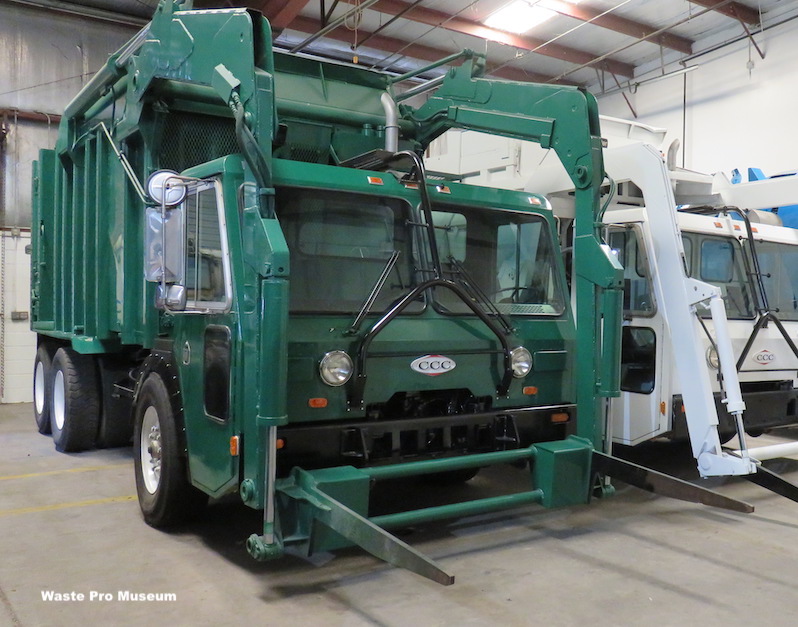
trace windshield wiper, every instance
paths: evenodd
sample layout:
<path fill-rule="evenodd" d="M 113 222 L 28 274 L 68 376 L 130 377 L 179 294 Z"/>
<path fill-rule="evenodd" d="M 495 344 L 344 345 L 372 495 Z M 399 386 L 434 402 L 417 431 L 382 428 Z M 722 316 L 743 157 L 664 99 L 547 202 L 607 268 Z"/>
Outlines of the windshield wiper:
<path fill-rule="evenodd" d="M 458 282 L 466 291 L 471 298 L 482 306 L 485 311 L 498 319 L 507 334 L 512 334 L 514 329 L 507 317 L 501 312 L 495 304 L 472 278 L 458 259 L 450 255 L 447 261 L 457 270 L 451 274 L 458 277 Z"/>
<path fill-rule="evenodd" d="M 380 276 L 375 283 L 369 295 L 364 302 L 348 331 L 349 335 L 357 332 L 363 320 L 370 310 L 391 273 L 401 252 L 394 250 L 385 265 Z"/>

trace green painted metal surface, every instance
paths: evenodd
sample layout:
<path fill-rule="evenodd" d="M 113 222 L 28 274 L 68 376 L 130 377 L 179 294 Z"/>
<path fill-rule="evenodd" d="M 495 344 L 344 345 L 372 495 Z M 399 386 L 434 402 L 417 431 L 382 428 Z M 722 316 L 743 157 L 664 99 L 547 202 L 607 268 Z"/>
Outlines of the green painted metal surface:
<path fill-rule="evenodd" d="M 542 504 L 546 507 L 561 507 L 588 503 L 590 496 L 590 476 L 593 448 L 587 439 L 572 437 L 566 440 L 541 443 L 536 445 L 537 455 L 533 470 L 533 482 L 543 493 Z"/>
<path fill-rule="evenodd" d="M 215 497 L 238 488 L 246 505 L 265 510 L 263 533 L 250 539 L 250 551 L 261 558 L 280 555 L 285 543 L 307 542 L 310 550 L 356 542 L 379 556 L 444 581 L 449 576 L 368 520 L 368 470 L 299 469 L 275 478 L 277 463 L 291 455 L 293 427 L 356 424 L 398 395 L 436 395 L 465 389 L 493 412 L 577 405 L 576 440 L 516 443 L 520 451 L 496 452 L 501 461 L 535 457 L 529 493 L 402 516 L 422 520 L 537 502 L 549 506 L 585 503 L 590 486 L 588 451 L 604 446 L 600 399 L 617 393 L 620 271 L 600 244 L 597 215 L 603 171 L 596 104 L 590 94 L 570 88 L 479 79 L 484 60 L 475 57 L 449 72 L 438 91 L 419 109 L 399 105 L 399 148 L 421 151 L 448 128 L 464 128 L 535 141 L 555 151 L 576 185 L 575 313 L 564 297 L 562 309 L 543 315 L 509 315 L 511 329 L 503 339 L 469 311 L 452 315 L 428 299 L 389 322 L 368 348 L 368 378 L 361 403 L 352 404 L 352 383 L 333 389 L 319 379 L 319 359 L 330 350 L 356 354 L 385 307 L 369 312 L 359 330 L 351 330 L 355 312 L 292 312 L 291 299 L 301 280 L 292 258 L 305 240 L 296 237 L 291 250 L 279 199 L 289 190 L 323 190 L 355 204 L 357 199 L 404 207 L 406 224 L 422 221 L 420 186 L 404 184 L 388 173 L 340 167 L 345 160 L 384 147 L 385 120 L 381 97 L 393 89 L 387 76 L 364 69 L 272 53 L 270 25 L 257 14 L 243 9 L 191 12 L 189 3 L 161 2 L 147 30 L 112 57 L 68 107 L 54 150 L 43 150 L 35 170 L 32 276 L 32 328 L 40 334 L 68 341 L 81 353 L 116 353 L 171 345 L 181 391 L 191 482 Z M 220 249 L 230 270 L 230 302 L 223 309 L 168 312 L 155 306 L 157 284 L 144 280 L 146 215 L 156 203 L 141 199 L 134 185 L 162 167 L 217 183 L 226 245 Z M 551 212 L 530 194 L 472 186 L 427 182 L 432 206 L 538 216 L 554 253 L 554 284 L 565 287 Z M 213 414 L 220 399 L 208 399 L 209 373 L 220 328 L 229 354 L 224 417 Z M 502 345 L 525 347 L 534 355 L 532 371 L 498 395 L 504 374 Z M 372 470 L 375 474 L 432 472 L 488 461 L 469 455 Z M 417 356 L 455 354 L 458 369 L 430 378 L 409 368 Z M 422 276 L 432 252 L 426 234 L 412 234 L 412 271 Z M 239 455 L 230 455 L 231 438 L 240 438 Z M 278 451 L 275 435 L 288 433 Z M 126 156 L 128 173 L 118 159 L 117 151 Z"/>

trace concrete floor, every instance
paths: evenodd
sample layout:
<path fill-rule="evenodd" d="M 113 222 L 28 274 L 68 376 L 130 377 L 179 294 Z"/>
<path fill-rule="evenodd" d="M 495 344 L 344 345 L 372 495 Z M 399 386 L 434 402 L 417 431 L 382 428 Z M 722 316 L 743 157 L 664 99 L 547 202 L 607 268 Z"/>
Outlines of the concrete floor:
<path fill-rule="evenodd" d="M 119 625 L 424 625 L 702 625 L 795 625 L 798 608 L 798 505 L 742 480 L 713 481 L 713 488 L 757 506 L 754 514 L 738 514 L 653 496 L 619 483 L 615 497 L 586 506 L 551 511 L 536 507 L 433 524 L 404 533 L 402 537 L 458 577 L 454 585 L 447 588 L 385 564 L 354 548 L 306 559 L 290 555 L 273 563 L 256 563 L 244 549 L 244 539 L 260 527 L 260 516 L 234 501 L 212 504 L 204 520 L 174 534 L 156 531 L 143 524 L 136 500 L 130 448 L 67 455 L 55 453 L 50 438 L 36 434 L 30 405 L 0 405 L 0 625 L 24 626 Z M 485 471 L 454 494 L 476 498 L 502 486 L 522 485 L 523 473 L 505 466 Z M 687 448 L 657 444 L 639 453 L 683 475 L 693 476 Z M 419 500 L 419 485 L 404 482 L 379 493 L 378 500 Z M 175 601 L 117 601 L 118 592 L 175 594 Z M 798 461 L 776 460 L 769 467 L 798 483 Z M 47 590 L 86 595 L 83 601 L 44 601 L 41 594 Z M 89 600 L 92 592 L 112 595 L 114 601 Z M 764 436 L 755 443 L 773 443 L 777 438 Z"/>

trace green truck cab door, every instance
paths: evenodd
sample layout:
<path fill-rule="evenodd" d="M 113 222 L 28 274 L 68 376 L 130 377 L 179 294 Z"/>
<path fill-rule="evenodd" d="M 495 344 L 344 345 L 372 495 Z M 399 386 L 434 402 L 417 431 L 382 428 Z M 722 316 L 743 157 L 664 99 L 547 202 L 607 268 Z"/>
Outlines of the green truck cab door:
<path fill-rule="evenodd" d="M 174 349 L 180 379 L 191 482 L 213 496 L 219 496 L 238 484 L 238 459 L 230 440 L 238 433 L 232 403 L 234 362 L 236 354 L 237 329 L 233 306 L 233 293 L 227 229 L 221 183 L 217 180 L 210 180 L 191 187 L 184 203 L 184 241 L 182 265 L 184 300 L 174 318 Z"/>

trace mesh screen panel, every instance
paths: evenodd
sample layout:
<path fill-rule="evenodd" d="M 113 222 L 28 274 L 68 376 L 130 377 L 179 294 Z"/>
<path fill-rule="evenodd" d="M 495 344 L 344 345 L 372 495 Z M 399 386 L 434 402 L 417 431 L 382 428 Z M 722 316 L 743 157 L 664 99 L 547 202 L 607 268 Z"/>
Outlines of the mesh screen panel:
<path fill-rule="evenodd" d="M 205 115 L 179 112 L 169 114 L 165 122 L 159 158 L 160 167 L 180 172 L 193 166 L 230 154 L 239 152 L 238 144 L 235 135 L 235 122 L 231 119 Z"/>

